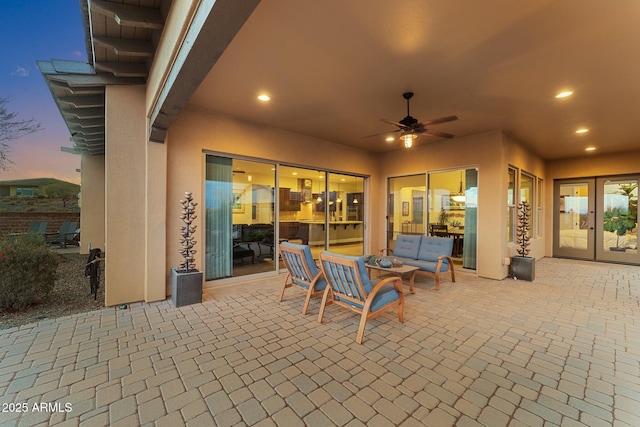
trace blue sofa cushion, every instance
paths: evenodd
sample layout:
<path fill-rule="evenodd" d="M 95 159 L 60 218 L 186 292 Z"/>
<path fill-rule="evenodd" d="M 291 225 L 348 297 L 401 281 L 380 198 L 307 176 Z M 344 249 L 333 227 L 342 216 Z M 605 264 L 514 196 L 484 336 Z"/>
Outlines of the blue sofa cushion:
<path fill-rule="evenodd" d="M 418 255 L 420 247 L 421 239 L 424 236 L 418 235 L 403 235 L 401 234 L 397 236 L 395 245 L 393 251 L 393 255 L 397 257 L 407 258 L 412 259 L 418 259 Z"/>
<path fill-rule="evenodd" d="M 420 268 L 420 270 L 430 272 L 435 274 L 438 262 L 417 260 L 405 260 L 403 264 L 410 266 L 414 266 Z M 449 270 L 449 265 L 448 260 L 444 259 L 440 269 L 441 272 L 445 272 Z"/>
<path fill-rule="evenodd" d="M 422 239 L 418 254 L 415 258 L 422 261 L 438 262 L 438 256 L 451 256 L 453 245 L 453 238 L 448 238 L 428 236 L 422 236 Z M 444 258 L 443 262 L 448 264 L 448 260 Z"/>

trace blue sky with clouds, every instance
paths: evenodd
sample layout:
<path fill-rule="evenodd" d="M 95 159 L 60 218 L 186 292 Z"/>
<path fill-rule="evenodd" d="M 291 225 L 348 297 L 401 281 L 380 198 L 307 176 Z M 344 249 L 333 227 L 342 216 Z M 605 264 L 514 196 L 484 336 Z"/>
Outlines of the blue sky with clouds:
<path fill-rule="evenodd" d="M 18 118 L 27 119 L 34 118 L 42 124 L 42 131 L 22 138 L 13 144 L 10 159 L 14 163 L 9 171 L 0 171 L 0 181 L 27 178 L 51 177 L 79 183 L 81 178 L 76 171 L 80 166 L 80 157 L 60 151 L 61 146 L 72 146 L 68 130 L 36 64 L 37 60 L 65 59 L 86 62 L 87 58 L 79 0 L 1 0 L 0 5 L 0 97 L 9 98 L 8 109 L 18 114 Z"/>

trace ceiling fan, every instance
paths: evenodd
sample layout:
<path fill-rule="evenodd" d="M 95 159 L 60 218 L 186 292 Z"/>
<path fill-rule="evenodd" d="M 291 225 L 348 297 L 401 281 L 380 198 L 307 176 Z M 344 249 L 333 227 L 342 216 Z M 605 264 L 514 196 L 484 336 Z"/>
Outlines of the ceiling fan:
<path fill-rule="evenodd" d="M 423 134 L 431 136 L 447 138 L 452 138 L 455 136 L 448 133 L 426 128 L 428 126 L 457 120 L 458 116 L 449 116 L 420 122 L 410 115 L 410 108 L 409 104 L 410 100 L 413 96 L 413 92 L 405 92 L 402 96 L 407 102 L 407 116 L 398 122 L 386 119 L 381 119 L 381 121 L 398 127 L 398 129 L 392 132 L 401 132 L 400 139 L 402 139 L 406 148 L 410 148 L 413 142 L 419 134 Z"/>

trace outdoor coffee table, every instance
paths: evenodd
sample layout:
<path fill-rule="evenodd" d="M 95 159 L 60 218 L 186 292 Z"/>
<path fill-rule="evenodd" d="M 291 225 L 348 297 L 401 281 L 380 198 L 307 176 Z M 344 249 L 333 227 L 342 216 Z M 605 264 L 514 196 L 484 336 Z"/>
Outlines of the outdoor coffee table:
<path fill-rule="evenodd" d="M 402 275 L 409 274 L 409 293 L 414 294 L 415 292 L 413 286 L 416 273 L 419 269 L 419 267 L 405 265 L 398 267 L 391 267 L 385 268 L 375 265 L 371 265 L 367 264 L 366 266 L 369 274 L 371 270 L 375 270 L 379 272 L 385 272 L 392 275 L 399 277 L 402 279 Z"/>

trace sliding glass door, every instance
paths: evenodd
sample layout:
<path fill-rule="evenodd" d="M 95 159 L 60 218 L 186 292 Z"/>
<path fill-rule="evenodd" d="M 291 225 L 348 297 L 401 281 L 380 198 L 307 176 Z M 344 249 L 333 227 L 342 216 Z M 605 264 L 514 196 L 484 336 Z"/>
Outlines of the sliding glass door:
<path fill-rule="evenodd" d="M 284 266 L 279 260 L 278 245 L 284 241 L 309 245 L 315 258 L 325 249 L 337 253 L 351 255 L 363 255 L 364 247 L 365 178 L 346 174 L 330 172 L 245 159 L 230 158 L 214 155 L 206 155 L 205 206 L 204 212 L 205 242 L 205 277 L 208 281 L 262 273 L 279 272 Z"/>
<path fill-rule="evenodd" d="M 398 234 L 430 235 L 454 238 L 453 258 L 460 267 L 476 269 L 477 212 L 478 171 L 474 168 L 438 172 L 429 173 L 427 186 L 427 175 L 422 174 L 388 178 L 387 214 L 387 246 L 393 248 Z"/>

